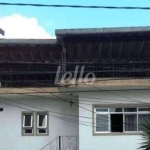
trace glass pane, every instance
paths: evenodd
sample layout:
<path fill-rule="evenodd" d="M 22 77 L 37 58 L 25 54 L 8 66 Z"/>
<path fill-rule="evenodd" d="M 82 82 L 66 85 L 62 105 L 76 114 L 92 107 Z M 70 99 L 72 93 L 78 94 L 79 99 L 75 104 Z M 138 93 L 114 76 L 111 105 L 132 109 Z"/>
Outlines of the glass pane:
<path fill-rule="evenodd" d="M 122 112 L 122 108 L 110 108 L 110 112 Z"/>
<path fill-rule="evenodd" d="M 96 131 L 98 132 L 105 131 L 109 131 L 109 120 L 108 115 L 103 115 L 97 114 L 96 117 Z"/>
<path fill-rule="evenodd" d="M 137 131 L 137 115 L 135 114 L 133 115 L 125 115 L 125 131 Z"/>
<path fill-rule="evenodd" d="M 144 123 L 145 120 L 148 120 L 149 122 L 150 118 L 150 114 L 139 114 L 138 123 L 138 130 L 141 131 L 142 131 L 142 129 L 141 124 Z"/>
<path fill-rule="evenodd" d="M 111 132 L 123 132 L 123 114 L 111 114 Z"/>
<path fill-rule="evenodd" d="M 150 108 L 138 108 L 138 111 L 150 111 Z"/>
<path fill-rule="evenodd" d="M 39 133 L 46 133 L 46 129 L 39 129 Z"/>
<path fill-rule="evenodd" d="M 25 119 L 24 122 L 24 126 L 27 127 L 31 127 L 32 115 L 24 115 Z"/>
<path fill-rule="evenodd" d="M 124 112 L 137 112 L 137 108 L 124 108 Z"/>
<path fill-rule="evenodd" d="M 98 108 L 97 107 L 96 112 L 108 112 L 108 108 Z"/>
<path fill-rule="evenodd" d="M 32 129 L 25 129 L 25 133 L 32 133 Z"/>
<path fill-rule="evenodd" d="M 46 121 L 47 123 L 46 119 L 46 115 L 39 115 L 39 127 L 46 127 Z"/>

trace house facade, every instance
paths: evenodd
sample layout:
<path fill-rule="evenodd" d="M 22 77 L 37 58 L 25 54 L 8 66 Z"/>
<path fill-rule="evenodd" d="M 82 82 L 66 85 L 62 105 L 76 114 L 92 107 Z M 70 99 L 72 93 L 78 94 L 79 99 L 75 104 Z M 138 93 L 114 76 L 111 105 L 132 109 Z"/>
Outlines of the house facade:
<path fill-rule="evenodd" d="M 28 149 L 35 150 L 50 150 L 54 149 L 59 150 L 81 150 L 118 149 L 133 150 L 137 149 L 142 141 L 141 132 L 142 134 L 141 124 L 145 119 L 149 119 L 150 115 L 150 46 L 150 27 L 137 27 L 133 28 L 118 28 L 96 29 L 88 29 L 56 30 L 56 40 L 24 40 L 0 39 L 0 80 L 1 84 L 0 107 L 1 124 L 0 137 L 0 141 L 1 149 L 24 150 Z"/>
<path fill-rule="evenodd" d="M 17 150 L 25 150 L 29 149 L 33 150 L 42 148 L 47 149 L 46 145 L 54 147 L 59 148 L 60 142 L 59 137 L 67 148 L 68 142 L 73 141 L 76 145 L 78 134 L 78 124 L 74 122 L 78 122 L 78 117 L 73 117 L 75 121 L 72 123 L 72 116 L 78 116 L 78 107 L 72 107 L 70 103 L 66 102 L 69 100 L 70 102 L 70 94 L 67 95 L 59 93 L 59 87 L 53 85 L 58 64 L 61 62 L 60 52 L 61 52 L 60 46 L 56 44 L 56 40 L 25 40 L 1 39 L 0 42 L 0 72 L 1 88 L 0 92 L 1 94 L 0 103 L 1 113 L 0 111 L 1 125 L 2 128 L 0 132 L 0 149 L 10 150 L 8 149 Z M 56 139 L 53 144 L 50 142 Z M 75 99 L 78 104 L 77 97 L 76 99 Z"/>
<path fill-rule="evenodd" d="M 86 122 L 91 122 L 92 127 L 88 126 L 79 125 L 79 139 L 80 149 L 91 149 L 91 147 L 87 147 L 85 146 L 88 141 L 88 145 L 92 145 L 93 149 L 99 150 L 100 146 L 104 149 L 124 149 L 128 150 L 140 148 L 140 143 L 142 143 L 141 130 L 140 126 L 141 122 L 145 119 L 149 119 L 150 111 L 149 113 L 149 81 L 145 80 L 141 81 L 137 80 L 129 80 L 125 81 L 121 80 L 116 81 L 112 81 L 107 83 L 103 82 L 103 87 L 97 89 L 99 90 L 88 93 L 80 93 L 79 100 L 80 107 L 79 108 L 79 115 L 89 117 L 87 118 L 79 118 L 79 122 L 83 121 Z M 145 86 L 141 86 L 144 82 L 148 82 Z M 84 102 L 88 100 L 90 102 Z M 86 107 L 86 110 L 82 109 Z M 92 117 L 92 120 L 88 119 Z M 111 84 L 113 86 L 110 88 Z M 88 125 L 90 123 L 85 123 Z"/>
<path fill-rule="evenodd" d="M 6 89 L 4 93 L 1 93 L 1 107 L 4 110 L 0 113 L 1 119 L 1 125 L 2 129 L 0 132 L 0 139 L 1 149 L 5 149 L 7 150 L 11 149 L 18 150 L 24 150 L 29 149 L 33 150 L 36 149 L 40 149 L 52 141 L 56 138 L 60 136 L 71 137 L 76 138 L 78 135 L 78 126 L 70 121 L 69 120 L 70 116 L 62 115 L 63 114 L 70 114 L 75 115 L 79 113 L 76 108 L 70 106 L 70 104 L 60 101 L 59 98 L 53 97 L 49 94 L 29 94 L 24 93 L 24 89 L 20 94 L 18 93 L 19 89 L 15 89 L 17 94 L 7 94 L 8 90 L 13 90 L 11 89 Z M 57 143 L 52 146 L 58 147 Z M 53 91 L 50 89 L 45 89 L 48 91 Z M 37 91 L 43 93 L 39 89 Z M 28 89 L 26 92 L 27 92 L 32 89 Z"/>

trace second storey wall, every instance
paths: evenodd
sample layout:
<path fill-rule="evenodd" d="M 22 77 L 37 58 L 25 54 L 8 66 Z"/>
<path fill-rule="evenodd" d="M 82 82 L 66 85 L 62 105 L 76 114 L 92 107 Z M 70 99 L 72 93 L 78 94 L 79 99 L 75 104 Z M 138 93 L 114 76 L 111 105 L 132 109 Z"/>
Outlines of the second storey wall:
<path fill-rule="evenodd" d="M 42 94 L 44 95 L 37 94 L 33 96 L 22 95 L 14 94 L 1 94 L 0 99 L 0 107 L 4 109 L 3 110 L 0 114 L 0 149 L 7 150 L 26 150 L 28 149 L 33 150 L 37 150 L 41 148 L 54 139 L 59 136 L 78 136 L 78 125 L 69 121 L 63 119 L 57 118 L 55 116 L 73 119 L 72 117 L 63 115 L 61 114 L 78 115 L 78 108 L 70 105 L 69 103 L 58 101 L 56 101 L 60 99 L 52 97 L 50 94 Z M 47 136 L 22 136 L 21 115 L 22 111 L 30 111 L 28 110 L 37 111 L 43 111 L 45 110 L 50 111 L 49 122 L 49 135 Z M 54 112 L 58 112 L 59 114 L 55 113 L 51 113 Z M 15 103 L 11 101 L 15 101 L 17 103 Z M 37 109 L 40 108 L 42 109 Z"/>
<path fill-rule="evenodd" d="M 135 104 L 140 103 L 141 105 L 144 103 L 150 103 L 150 90 L 131 90 L 127 91 L 116 91 L 102 92 L 90 92 L 80 93 L 79 98 L 79 106 L 80 104 L 79 111 L 79 115 L 82 116 L 87 117 L 85 118 L 80 117 L 79 120 L 80 121 L 79 128 L 79 146 L 80 150 L 92 150 L 90 149 L 97 150 L 101 149 L 104 150 L 114 150 L 118 149 L 125 150 L 137 150 L 137 149 L 142 141 L 141 139 L 141 135 L 137 134 L 139 135 L 134 134 L 126 135 L 122 133 L 117 135 L 113 133 L 111 133 L 108 135 L 101 134 L 95 135 L 93 133 L 93 127 L 91 127 L 96 125 L 94 124 L 93 126 L 93 105 L 96 105 L 103 106 L 104 103 L 106 108 L 108 104 L 127 104 L 129 107 L 131 103 Z M 137 101 L 141 101 L 142 102 L 137 102 Z M 96 101 L 98 102 L 93 102 Z"/>

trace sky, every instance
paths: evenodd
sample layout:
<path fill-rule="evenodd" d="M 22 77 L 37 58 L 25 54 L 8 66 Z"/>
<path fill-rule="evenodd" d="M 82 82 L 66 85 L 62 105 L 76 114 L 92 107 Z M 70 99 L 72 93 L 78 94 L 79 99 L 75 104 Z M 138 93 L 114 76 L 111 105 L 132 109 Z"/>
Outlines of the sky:
<path fill-rule="evenodd" d="M 55 38 L 55 29 L 61 29 L 84 28 L 95 28 L 118 27 L 123 27 L 144 26 L 150 26 L 150 10 L 121 10 L 99 9 L 85 9 L 61 8 L 39 7 L 26 7 L 10 6 L 6 6 L 0 5 L 0 28 L 5 29 L 5 37 L 0 38 Z M 89 5 L 112 6 L 129 6 L 150 7 L 150 0 L 81 0 L 51 0 L 25 0 L 27 1 L 21 0 L 2 0 L 0 2 L 21 3 L 29 3 L 56 4 L 85 5 Z"/>

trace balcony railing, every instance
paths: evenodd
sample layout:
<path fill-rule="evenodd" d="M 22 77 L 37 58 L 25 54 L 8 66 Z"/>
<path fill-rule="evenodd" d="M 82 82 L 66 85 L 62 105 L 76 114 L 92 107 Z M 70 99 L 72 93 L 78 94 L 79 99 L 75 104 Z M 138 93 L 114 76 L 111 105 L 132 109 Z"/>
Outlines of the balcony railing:
<path fill-rule="evenodd" d="M 78 150 L 78 137 L 76 136 L 60 136 L 54 139 L 54 140 L 50 142 L 42 148 L 39 150 Z"/>

